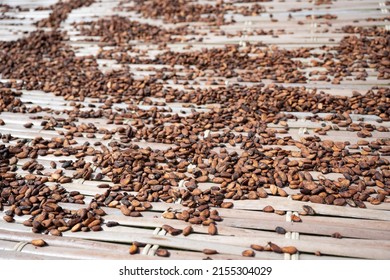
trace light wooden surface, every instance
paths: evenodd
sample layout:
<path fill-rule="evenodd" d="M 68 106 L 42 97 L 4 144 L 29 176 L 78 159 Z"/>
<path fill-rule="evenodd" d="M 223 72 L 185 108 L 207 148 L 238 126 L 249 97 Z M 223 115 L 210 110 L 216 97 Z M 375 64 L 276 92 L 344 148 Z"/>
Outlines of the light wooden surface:
<path fill-rule="evenodd" d="M 128 255 L 129 245 L 136 241 L 168 248 L 172 259 L 201 259 L 208 257 L 201 251 L 206 248 L 217 250 L 220 254 L 209 256 L 214 259 L 242 259 L 241 253 L 252 244 L 266 245 L 269 241 L 282 246 L 295 246 L 299 251 L 299 259 L 390 259 L 390 206 L 389 202 L 378 205 L 366 204 L 367 209 L 323 205 L 297 201 L 284 197 L 269 197 L 265 199 L 233 201 L 234 209 L 217 209 L 224 221 L 218 224 L 218 236 L 207 236 L 207 226 L 193 225 L 194 233 L 188 236 L 156 235 L 156 230 L 167 224 L 182 229 L 188 224 L 182 221 L 165 219 L 160 215 L 168 209 L 184 209 L 183 205 L 163 202 L 153 203 L 153 209 L 142 213 L 144 217 L 134 218 L 123 216 L 118 209 L 104 207 L 108 215 L 104 217 L 105 221 L 117 221 L 120 225 L 111 229 L 103 225 L 103 232 L 64 232 L 63 237 L 41 236 L 31 233 L 30 228 L 21 225 L 28 217 L 15 217 L 15 223 L 6 223 L 2 218 L 4 213 L 0 211 L 0 259 L 162 259 L 156 256 L 139 254 Z M 192 23 L 193 28 L 206 32 L 202 42 L 168 44 L 172 51 L 182 51 L 185 46 L 192 45 L 191 51 L 203 48 L 223 47 L 227 44 L 245 42 L 255 43 L 260 42 L 286 49 L 309 47 L 317 49 L 324 45 L 335 46 L 346 34 L 341 32 L 341 27 L 351 24 L 364 27 L 376 25 L 389 29 L 388 21 L 379 21 L 388 16 L 388 7 L 380 9 L 382 1 L 333 1 L 332 5 L 314 5 L 312 1 L 301 1 L 287 0 L 261 3 L 267 12 L 255 17 L 235 16 L 236 24 L 220 27 L 228 34 L 235 34 L 239 31 L 248 32 L 259 30 L 281 30 L 277 36 L 265 35 L 251 35 L 227 37 L 213 33 L 212 28 L 203 23 Z M 78 55 L 96 55 L 100 49 L 98 37 L 96 42 L 85 41 L 89 37 L 80 35 L 71 23 L 98 19 L 118 14 L 141 22 L 168 27 L 173 27 L 159 20 L 145 19 L 133 12 L 114 11 L 119 1 L 101 0 L 88 7 L 73 10 L 60 28 L 68 32 L 69 38 L 68 44 L 73 47 Z M 0 40 L 9 41 L 23 37 L 24 33 L 36 30 L 34 22 L 48 16 L 51 10 L 35 11 L 35 7 L 53 5 L 57 0 L 19 0 L 18 5 L 29 8 L 28 12 L 7 12 L 13 19 L 0 19 Z M 39 120 L 30 120 L 28 114 L 1 112 L 0 117 L 6 124 L 0 127 L 0 133 L 26 139 L 33 139 L 38 136 L 48 139 L 58 136 L 59 130 L 42 130 Z M 372 69 L 366 81 L 343 80 L 339 86 L 317 80 L 303 85 L 308 88 L 316 88 L 330 94 L 351 96 L 353 91 L 365 92 L 374 85 L 389 87 L 388 80 L 376 80 L 377 72 Z M 28 102 L 27 107 L 39 106 L 61 111 L 74 108 L 61 97 L 39 91 L 23 90 L 22 101 Z M 78 191 L 86 196 L 86 204 L 97 194 L 105 191 L 96 187 L 102 182 L 111 183 L 106 176 L 102 181 L 76 180 L 63 186 L 69 191 Z M 304 120 L 312 112 L 293 113 L 299 120 L 287 122 L 290 129 L 287 135 L 300 140 L 299 128 L 307 128 L 309 135 L 314 135 L 314 128 L 321 128 L 321 123 Z M 304 205 L 310 205 L 316 212 L 316 216 L 301 216 L 302 223 L 286 222 L 286 216 L 262 212 L 263 207 L 268 206 L 288 212 L 301 212 Z M 321 136 L 322 140 L 347 141 L 353 144 L 357 142 L 356 132 L 341 130 L 330 130 L 326 136 Z M 135 65 L 127 65 L 136 77 L 143 77 L 153 73 L 151 67 L 160 68 L 165 65 Z M 45 166 L 44 172 L 52 172 L 50 160 L 60 164 L 61 160 L 76 159 L 72 156 L 60 157 L 49 155 L 36 159 Z M 135 46 L 146 50 L 147 56 L 152 57 L 159 53 L 154 44 L 134 42 Z M 101 141 L 105 146 L 112 140 L 102 140 L 102 134 L 96 134 L 96 138 L 75 138 L 79 145 Z M 255 253 L 257 259 L 283 259 L 284 255 L 264 251 Z M 93 122 L 98 128 L 112 129 L 116 127 L 98 119 L 82 119 L 83 123 Z M 299 239 L 291 239 L 274 231 L 277 226 L 283 227 L 288 232 L 299 232 Z M 115 61 L 101 60 L 101 70 L 106 71 L 123 66 Z M 366 123 L 377 124 L 378 116 L 366 115 L 351 115 L 353 121 L 363 117 Z M 328 13 L 337 16 L 329 25 L 325 19 L 306 18 L 310 15 L 319 15 Z M 35 238 L 44 238 L 50 246 L 37 248 L 28 243 Z M 141 142 L 136 142 L 141 147 L 149 146 L 155 149 L 168 149 L 171 145 Z M 191 109 L 179 104 L 166 104 L 175 112 L 184 111 L 188 113 Z M 390 134 L 386 132 L 374 132 L 372 137 L 365 139 L 370 141 L 380 138 L 389 138 Z M 245 85 L 257 84 L 218 77 L 213 78 Z M 102 104 L 87 98 L 82 102 L 75 103 L 86 105 L 93 103 L 97 106 Z M 183 85 L 167 81 L 165 86 L 183 89 Z M 210 106 L 196 106 L 196 111 L 209 111 Z M 68 209 L 77 209 L 83 205 L 63 204 Z M 327 178 L 338 179 L 342 174 L 325 174 Z M 23 127 L 26 122 L 31 122 L 35 125 L 30 130 Z M 340 233 L 343 239 L 331 238 L 333 233 Z M 27 242 L 20 251 L 15 249 L 19 243 Z M 13 5 L 13 0 L 2 0 L 2 4 Z M 307 67 L 303 71 L 306 75 L 315 68 Z M 270 12 L 278 22 L 271 22 L 269 16 Z M 303 84 L 285 84 L 280 85 L 299 87 Z M 311 172 L 315 181 L 320 172 Z M 382 122 L 381 126 L 390 127 L 390 122 Z M 285 189 L 289 195 L 299 192 Z M 203 80 L 198 87 L 208 87 Z M 366 18 L 374 18 L 379 20 L 367 22 Z M 281 125 L 268 125 L 280 130 Z M 22 165 L 27 160 L 19 160 L 18 165 Z M 40 115 L 46 116 L 51 114 L 43 111 Z M 280 146 L 287 150 L 296 147 Z M 179 67 L 177 74 L 185 74 Z M 207 189 L 211 184 L 200 184 Z M 65 171 L 69 177 L 74 171 Z M 266 85 L 273 81 L 263 80 Z M 304 25 L 298 25 L 298 21 L 303 21 Z M 240 151 L 237 146 L 230 149 Z M 293 12 L 298 7 L 303 10 Z M 114 134 L 113 140 L 120 138 Z M 288 19 L 290 13 L 293 19 Z"/>

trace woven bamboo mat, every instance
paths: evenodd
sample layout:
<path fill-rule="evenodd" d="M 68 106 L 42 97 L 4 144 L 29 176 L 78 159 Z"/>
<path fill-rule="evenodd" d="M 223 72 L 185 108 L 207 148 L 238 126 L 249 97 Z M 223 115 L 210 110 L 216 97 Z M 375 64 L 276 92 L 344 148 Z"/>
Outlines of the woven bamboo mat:
<path fill-rule="evenodd" d="M 318 259 L 390 259 L 390 205 L 388 201 L 379 205 L 366 204 L 367 209 L 354 208 L 347 205 L 342 207 L 295 201 L 290 197 L 300 191 L 286 188 L 288 197 L 273 197 L 256 200 L 230 200 L 235 204 L 233 209 L 217 209 L 224 221 L 218 226 L 218 235 L 213 236 L 207 235 L 207 226 L 193 225 L 194 232 L 188 236 L 171 236 L 161 228 L 165 223 L 183 230 L 188 224 L 182 221 L 164 219 L 162 215 L 168 211 L 179 211 L 185 208 L 179 201 L 172 203 L 154 202 L 151 209 L 142 213 L 142 217 L 124 217 L 117 208 L 104 207 L 106 221 L 116 221 L 120 225 L 108 228 L 105 223 L 101 232 L 64 232 L 62 237 L 33 235 L 30 229 L 22 224 L 28 217 L 15 217 L 15 223 L 6 223 L 2 218 L 5 212 L 0 212 L 0 259 L 157 259 L 156 248 L 168 248 L 171 259 L 203 259 L 208 256 L 201 252 L 205 249 L 216 249 L 220 254 L 212 255 L 212 259 L 246 259 L 240 254 L 252 244 L 265 245 L 270 242 L 283 246 L 295 246 L 300 252 L 293 255 L 264 251 L 256 253 L 255 259 Z M 207 35 L 202 42 L 191 42 L 192 50 L 205 48 L 222 47 L 228 44 L 262 43 L 290 50 L 299 47 L 310 47 L 317 51 L 323 46 L 335 46 L 346 34 L 339 29 L 347 25 L 367 27 L 377 25 L 389 29 L 389 22 L 382 19 L 390 16 L 388 2 L 371 0 L 353 1 L 340 0 L 328 5 L 314 5 L 314 1 L 285 1 L 260 2 L 276 21 L 271 22 L 267 12 L 257 16 L 237 16 L 233 25 L 220 27 L 226 35 L 217 35 L 210 32 L 212 28 L 203 23 L 191 23 L 196 28 L 201 28 Z M 73 10 L 61 25 L 61 30 L 68 31 L 69 39 L 66 43 L 73 47 L 78 55 L 98 55 L 99 41 L 93 42 L 86 36 L 81 36 L 71 23 L 98 19 L 117 14 L 148 23 L 169 27 L 170 25 L 157 20 L 146 19 L 135 13 L 115 10 L 119 1 L 109 0 L 100 0 L 90 6 Z M 10 18 L 0 19 L 0 40 L 15 40 L 36 29 L 33 22 L 49 16 L 50 10 L 33 10 L 39 6 L 50 6 L 57 0 L 43 0 L 37 1 L 19 0 L 18 5 L 29 10 L 7 12 Z M 41 120 L 32 120 L 28 114 L 2 112 L 0 116 L 6 124 L 0 127 L 0 133 L 9 134 L 20 139 L 33 139 L 38 136 L 48 140 L 57 136 L 61 129 L 42 130 L 40 126 Z M 363 92 L 375 85 L 389 87 L 387 80 L 378 80 L 376 71 L 372 70 L 365 81 L 345 80 L 339 84 L 317 81 L 304 84 L 308 88 L 316 88 L 330 94 L 350 96 L 356 90 Z M 23 90 L 22 101 L 27 103 L 27 107 L 39 106 L 63 112 L 74 107 L 60 96 L 39 91 Z M 99 181 L 77 179 L 62 185 L 69 191 L 77 191 L 84 195 L 87 204 L 95 195 L 106 191 L 97 187 L 102 183 L 113 184 L 106 175 Z M 314 130 L 324 125 L 306 119 L 312 112 L 293 113 L 298 119 L 288 121 L 289 132 L 280 135 L 300 139 L 303 129 L 307 135 L 315 135 Z M 355 144 L 359 140 L 355 133 L 341 128 L 337 130 L 331 129 L 326 136 L 320 136 L 321 140 L 346 141 Z M 36 161 L 44 166 L 43 174 L 54 172 L 49 162 L 54 161 L 59 165 L 65 160 L 74 160 L 75 156 L 60 156 L 49 155 L 37 157 Z M 129 64 L 129 68 L 136 77 L 144 77 L 163 65 L 145 65 Z M 102 140 L 103 134 L 96 134 L 96 138 L 87 138 L 85 133 L 82 137 L 74 137 L 78 144 L 99 142 L 107 146 L 110 141 L 119 140 L 115 134 L 111 140 Z M 298 216 L 305 205 L 310 205 L 317 215 L 300 216 L 302 223 L 292 222 L 292 215 Z M 117 126 L 98 119 L 83 119 L 82 123 L 92 123 L 99 128 L 113 129 Z M 263 29 L 283 30 L 277 36 L 249 34 L 259 26 Z M 157 54 L 156 45 L 134 41 L 135 46 L 144 48 L 150 57 Z M 114 60 L 100 60 L 101 70 L 108 71 L 122 66 Z M 166 150 L 172 145 L 141 142 L 134 142 L 141 147 Z M 175 112 L 190 112 L 189 107 L 179 103 L 170 103 L 165 106 Z M 212 77 L 223 85 L 227 82 L 254 86 L 257 82 L 247 82 L 217 77 Z M 140 255 L 128 255 L 128 248 L 134 241 L 142 243 Z M 376 124 L 378 117 L 370 115 L 351 115 L 352 119 L 364 119 L 365 123 Z M 390 137 L 389 132 L 376 132 L 364 140 L 371 141 Z M 42 248 L 35 247 L 28 242 L 37 238 L 42 238 L 50 245 Z M 265 206 L 271 206 L 276 210 L 284 211 L 285 215 L 263 212 Z M 87 98 L 82 102 L 75 102 L 88 106 L 88 104 L 103 105 L 96 100 Z M 182 50 L 186 43 L 171 43 L 171 50 Z M 329 20 L 315 17 L 331 13 L 338 18 Z M 196 106 L 196 111 L 208 111 L 213 105 Z M 84 206 L 64 203 L 63 207 L 74 210 Z M 343 174 L 331 173 L 323 176 L 332 179 L 338 179 Z M 167 80 L 165 87 L 184 88 Z M 276 227 L 283 227 L 287 233 L 281 234 L 275 232 Z M 198 88 L 209 87 L 205 81 L 199 80 Z M 229 151 L 243 152 L 240 147 L 228 147 Z M 33 127 L 27 130 L 23 125 L 27 122 L 33 122 Z M 217 184 L 201 183 L 199 188 L 206 188 Z M 321 173 L 313 171 L 312 176 L 316 181 Z M 316 68 L 306 68 L 302 71 L 307 74 Z M 51 116 L 51 112 L 42 111 L 39 115 Z M 226 36 L 240 31 L 243 36 Z M 382 122 L 382 126 L 390 128 L 390 122 Z M 12 5 L 14 1 L 5 0 L 1 3 Z M 302 86 L 302 84 L 280 84 L 287 86 Z M 277 130 L 283 126 L 270 124 Z M 286 150 L 296 147 L 278 146 Z M 68 170 L 64 175 L 71 176 L 73 172 Z M 25 161 L 20 159 L 18 166 L 22 166 Z M 342 239 L 332 237 L 336 232 Z M 273 81 L 262 80 L 267 85 Z M 366 21 L 367 17 L 378 21 Z M 91 161 L 91 157 L 86 157 L 85 161 Z M 20 174 L 28 174 L 20 169 Z M 177 75 L 181 73 L 178 66 Z M 16 142 L 11 140 L 8 145 Z"/>

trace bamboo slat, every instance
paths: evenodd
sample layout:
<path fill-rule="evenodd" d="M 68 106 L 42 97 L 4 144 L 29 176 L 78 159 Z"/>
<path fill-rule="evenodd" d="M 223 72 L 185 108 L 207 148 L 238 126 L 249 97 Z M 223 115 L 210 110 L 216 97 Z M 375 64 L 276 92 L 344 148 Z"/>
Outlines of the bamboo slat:
<path fill-rule="evenodd" d="M 58 258 L 58 257 L 39 255 L 21 252 L 13 252 L 0 250 L 0 260 L 70 260 L 72 259 L 68 258 L 62 256 Z"/>
<path fill-rule="evenodd" d="M 259 200 L 231 201 L 234 203 L 234 208 L 238 209 L 255 210 L 262 210 L 265 206 L 270 205 L 274 205 L 276 210 L 297 211 L 302 211 L 302 206 L 306 205 L 310 205 L 318 215 L 324 215 L 359 218 L 378 220 L 390 221 L 390 211 L 385 211 L 370 209 L 353 208 L 345 207 L 337 207 L 329 205 L 319 204 L 315 204 L 308 202 L 295 201 L 284 199 L 280 197 L 268 197 L 267 199 Z"/>
<path fill-rule="evenodd" d="M 30 216 L 15 216 L 15 223 L 6 223 L 2 218 L 5 212 L 0 212 L 0 259 L 161 259 L 150 255 L 128 255 L 128 246 L 134 241 L 144 242 L 152 249 L 161 246 L 169 249 L 172 259 L 202 259 L 208 256 L 202 253 L 203 248 L 215 249 L 220 253 L 209 257 L 216 259 L 246 259 L 240 254 L 253 243 L 264 245 L 271 241 L 281 246 L 294 245 L 300 250 L 299 259 L 390 259 L 390 202 L 373 205 L 366 203 L 367 209 L 316 204 L 291 200 L 287 198 L 270 196 L 266 199 L 232 201 L 235 206 L 231 209 L 216 208 L 224 221 L 217 223 L 218 235 L 213 236 L 207 235 L 207 226 L 193 225 L 194 232 L 188 236 L 155 235 L 165 223 L 181 230 L 189 223 L 161 218 L 161 214 L 169 209 L 181 211 L 187 208 L 177 203 L 153 202 L 153 208 L 144 212 L 140 218 L 125 217 L 117 208 L 102 207 L 105 213 L 102 232 L 64 232 L 62 237 L 35 234 L 21 223 Z M 301 47 L 312 47 L 311 53 L 320 53 L 322 45 L 335 46 L 347 35 L 341 28 L 352 23 L 355 27 L 367 27 L 388 24 L 384 21 L 387 15 L 381 8 L 386 3 L 364 0 L 350 1 L 340 0 L 324 5 L 315 5 L 313 1 L 296 2 L 288 0 L 259 3 L 268 11 L 257 16 L 246 16 L 234 14 L 235 24 L 220 26 L 225 35 L 215 33 L 216 29 L 205 22 L 187 23 L 193 30 L 202 32 L 206 35 L 184 35 L 186 39 L 194 38 L 203 40 L 166 44 L 173 51 L 183 52 L 191 44 L 191 51 L 207 48 L 220 48 L 240 42 L 263 43 L 287 50 L 294 50 Z M 178 27 L 158 19 L 146 19 L 133 11 L 127 12 L 114 10 L 118 3 L 112 0 L 99 0 L 90 6 L 72 10 L 59 29 L 67 32 L 69 39 L 64 42 L 74 50 L 77 56 L 91 55 L 95 56 L 99 53 L 101 41 L 100 36 L 82 36 L 72 23 L 118 15 L 165 28 Z M 18 5 L 29 8 L 29 12 L 11 11 L 5 13 L 6 17 L 0 19 L 0 40 L 15 40 L 36 29 L 33 23 L 40 19 L 47 18 L 51 11 L 33 10 L 44 2 L 46 6 L 54 4 L 58 0 L 19 0 Z M 363 81 L 348 76 L 339 84 L 332 84 L 327 81 L 310 81 L 306 84 L 294 83 L 279 83 L 280 86 L 313 88 L 333 95 L 352 96 L 354 91 L 364 93 L 374 86 L 389 87 L 387 80 L 377 80 L 378 69 L 366 69 L 367 77 Z M 0 127 L 0 133 L 26 139 L 41 137 L 48 140 L 68 131 L 64 128 L 43 131 L 40 119 L 30 119 L 31 114 L 1 112 L 0 117 L 6 124 Z M 178 80 L 158 80 L 166 88 L 189 90 L 181 78 L 189 74 L 185 67 L 177 65 L 143 64 L 121 64 L 114 60 L 96 59 L 103 73 L 126 66 L 135 79 L 143 80 L 145 76 L 154 75 L 164 67 L 177 76 Z M 74 104 L 60 96 L 36 90 L 22 90 L 21 100 L 26 103 L 27 108 L 38 106 L 50 108 L 59 112 L 61 117 L 69 118 L 64 110 L 73 110 Z M 74 210 L 86 207 L 95 195 L 107 191 L 96 187 L 102 183 L 113 184 L 107 176 L 100 181 L 84 180 L 80 179 L 63 185 L 69 191 L 78 191 L 85 196 L 85 205 L 59 203 L 63 208 Z M 235 78 L 217 77 L 213 71 L 206 71 L 206 77 L 199 77 L 189 83 L 196 89 L 225 87 L 224 82 L 250 86 L 262 83 L 266 85 L 275 84 L 274 80 L 266 79 L 248 82 Z M 334 123 L 324 121 L 314 122 L 304 118 L 315 115 L 310 112 L 282 112 L 296 116 L 298 120 L 288 120 L 289 134 L 275 134 L 280 137 L 289 136 L 299 141 L 304 135 L 299 134 L 299 128 L 307 128 L 309 135 L 314 135 L 314 129 Z M 194 109 L 199 112 L 209 111 L 220 104 L 195 105 L 190 108 L 179 102 L 157 107 L 185 116 Z M 319 137 L 323 140 L 348 141 L 352 144 L 360 140 L 355 133 L 341 127 L 338 131 L 332 130 Z M 60 164 L 60 160 L 76 160 L 75 156 L 60 156 L 48 155 L 35 159 L 46 168 L 42 171 L 45 177 L 52 172 L 50 161 Z M 146 51 L 145 57 L 152 58 L 163 51 L 154 43 L 131 40 L 130 44 L 136 49 Z M 111 141 L 120 141 L 120 135 L 116 134 L 109 140 L 102 140 L 103 134 L 96 134 L 96 138 L 87 138 L 84 132 L 84 137 L 75 137 L 78 146 L 88 142 L 92 145 L 98 141 L 108 147 Z M 92 123 L 98 128 L 113 130 L 119 125 L 107 124 L 106 118 L 80 118 L 75 124 Z M 306 66 L 299 70 L 311 80 L 311 71 L 327 71 L 327 67 L 310 67 L 311 59 L 319 59 L 312 56 L 295 59 Z M 379 116 L 349 114 L 353 121 L 390 127 L 390 121 L 378 123 Z M 27 244 L 17 253 L 13 248 L 20 242 L 27 242 L 37 238 L 44 238 L 50 246 L 39 248 Z M 141 147 L 163 150 L 170 149 L 173 145 L 142 141 L 131 142 Z M 97 99 L 87 98 L 73 103 L 89 111 L 88 104 L 94 104 L 97 108 L 104 104 Z M 285 255 L 269 252 L 256 252 L 256 259 L 283 259 Z M 276 31 L 274 35 L 264 35 L 248 34 L 243 37 L 226 35 L 241 32 L 245 34 L 259 29 Z M 388 138 L 390 133 L 373 131 L 371 137 L 363 139 L 371 142 L 380 138 Z M 288 215 L 279 215 L 261 211 L 268 204 L 279 210 L 287 211 Z M 301 213 L 302 223 L 286 221 L 293 210 Z M 310 205 L 317 213 L 313 216 L 302 216 L 303 205 Z M 294 146 L 263 145 L 263 148 L 281 148 L 287 150 L 300 150 Z M 241 154 L 243 150 L 237 146 L 226 145 L 227 151 Z M 322 176 L 336 181 L 343 174 L 331 173 Z M 29 171 L 22 171 L 20 167 L 27 159 L 18 161 L 18 174 L 26 175 Z M 113 105 L 113 110 L 128 109 L 127 103 Z M 45 117 L 54 117 L 52 113 L 44 111 L 33 115 Z M 313 16 L 331 14 L 338 17 L 330 20 Z M 119 221 L 119 226 L 107 228 L 106 221 Z M 198 184 L 202 190 L 219 184 L 209 183 Z M 275 233 L 277 225 L 288 231 L 285 235 Z M 234 69 L 239 75 L 250 74 L 249 70 Z M 149 110 L 152 106 L 140 103 L 138 107 L 142 110 Z M 268 124 L 269 128 L 277 130 L 283 127 L 279 124 Z M 290 195 L 300 191 L 286 187 L 285 191 Z M 29 121 L 35 125 L 28 130 L 22 126 Z M 333 233 L 341 233 L 342 239 L 330 238 Z M 320 173 L 312 171 L 311 174 L 316 182 Z M 217 81 L 218 85 L 208 85 L 210 79 Z M 74 171 L 66 170 L 64 174 L 71 177 Z M 12 0 L 3 0 L 5 4 L 15 5 Z M 239 6 L 251 6 L 255 3 L 240 3 Z M 326 117 L 329 113 L 318 113 L 318 117 Z M 16 138 L 5 145 L 18 143 Z M 132 120 L 126 119 L 123 126 L 128 125 Z M 86 161 L 92 162 L 92 157 L 84 157 Z M 321 252 L 322 256 L 315 256 L 316 252 Z M 213 133 L 223 133 L 222 129 Z M 102 171 L 96 167 L 95 173 Z M 164 97 L 157 100 L 165 102 Z M 134 51 L 131 55 L 140 55 Z M 271 13 L 274 20 L 269 19 Z"/>

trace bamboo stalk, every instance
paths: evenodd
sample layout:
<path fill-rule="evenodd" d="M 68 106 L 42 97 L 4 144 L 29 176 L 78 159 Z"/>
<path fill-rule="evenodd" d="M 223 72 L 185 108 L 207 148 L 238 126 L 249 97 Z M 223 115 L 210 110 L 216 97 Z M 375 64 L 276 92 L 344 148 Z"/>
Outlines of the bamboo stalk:
<path fill-rule="evenodd" d="M 20 232 L 8 230 L 0 229 L 0 239 L 16 242 L 29 242 L 34 239 L 43 239 L 52 245 L 57 246 L 78 248 L 82 249 L 107 251 L 126 250 L 128 246 L 119 244 L 105 243 L 87 240 L 86 240 L 71 236 L 67 237 L 58 237 L 47 235 L 42 235 L 36 234 L 29 232 Z"/>
<path fill-rule="evenodd" d="M 302 211 L 302 206 L 306 205 L 310 205 L 314 209 L 317 214 L 321 215 L 325 215 L 357 218 L 364 219 L 381 220 L 386 221 L 390 221 L 390 211 L 385 211 L 370 209 L 366 209 L 346 207 L 337 207 L 332 205 L 316 204 L 308 202 L 295 201 L 286 199 L 281 197 L 268 197 L 267 199 L 259 200 L 248 200 L 232 201 L 235 209 L 248 210 L 261 210 L 268 205 L 275 206 L 274 208 L 278 210 L 293 211 Z"/>
<path fill-rule="evenodd" d="M 390 222 L 386 221 L 371 220 L 363 219 L 356 219 L 344 217 L 324 216 L 302 216 L 303 222 L 312 224 L 319 223 L 328 223 L 334 225 L 346 226 L 360 228 L 375 229 L 390 230 Z M 276 222 L 280 222 L 285 221 L 284 216 L 273 214 L 267 213 L 260 211 L 239 210 L 234 208 L 230 209 L 217 209 L 220 215 L 224 218 L 252 219 L 267 220 L 272 220 Z"/>
<path fill-rule="evenodd" d="M 70 260 L 69 258 L 63 257 L 58 257 L 39 255 L 21 252 L 8 251 L 4 251 L 0 250 L 0 260 Z"/>

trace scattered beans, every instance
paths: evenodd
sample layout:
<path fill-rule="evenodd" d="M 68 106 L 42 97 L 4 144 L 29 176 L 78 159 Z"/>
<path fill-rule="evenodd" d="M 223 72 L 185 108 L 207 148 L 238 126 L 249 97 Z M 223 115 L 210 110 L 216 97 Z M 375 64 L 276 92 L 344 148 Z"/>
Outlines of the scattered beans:
<path fill-rule="evenodd" d="M 368 78 L 368 69 L 377 71 L 377 79 L 390 80 L 388 34 L 383 28 L 345 26 L 341 30 L 346 36 L 337 44 L 322 47 L 319 53 L 304 47 L 289 50 L 253 43 L 196 50 L 189 45 L 179 52 L 168 47 L 170 43 L 201 41 L 206 37 L 200 29 L 192 30 L 185 24 L 169 29 L 116 16 L 73 24 L 81 35 L 100 37 L 101 48 L 97 56 L 77 56 L 68 42 L 68 35 L 59 28 L 72 10 L 93 4 L 95 0 L 70 0 L 52 5 L 49 17 L 36 22 L 37 30 L 16 41 L 0 42 L 1 77 L 8 82 L 0 82 L 0 112 L 29 114 L 31 120 L 22 125 L 27 129 L 39 127 L 43 131 L 53 131 L 59 134 L 49 140 L 38 136 L 33 139 L 20 139 L 8 134 L 0 134 L 0 211 L 6 208 L 3 219 L 10 223 L 24 215 L 32 216 L 22 223 L 34 232 L 61 236 L 63 232 L 100 231 L 104 223 L 107 227 L 119 226 L 116 221 L 104 221 L 104 207 L 115 209 L 130 219 L 140 217 L 157 202 L 173 203 L 180 199 L 183 207 L 180 211 L 170 210 L 162 214 L 163 219 L 183 221 L 188 224 L 182 231 L 166 224 L 161 227 L 172 236 L 182 234 L 186 237 L 194 231 L 191 225 L 207 226 L 209 236 L 218 234 L 217 226 L 224 221 L 223 211 L 234 208 L 236 201 L 266 199 L 271 196 L 287 197 L 313 205 L 324 204 L 337 206 L 366 208 L 366 204 L 378 205 L 389 201 L 390 189 L 389 139 L 374 135 L 389 132 L 388 127 L 380 123 L 390 121 L 389 101 L 390 91 L 388 87 L 373 87 L 364 93 L 354 91 L 351 96 L 337 96 L 304 86 L 307 82 L 320 81 L 338 84 L 347 79 L 364 80 Z M 154 1 L 137 0 L 130 9 L 122 0 L 117 9 L 121 11 L 131 10 L 146 18 L 160 19 L 169 24 L 203 22 L 213 28 L 212 33 L 224 35 L 221 25 L 235 24 L 227 15 L 236 14 L 251 16 L 266 12 L 261 4 L 246 5 L 217 1 L 216 5 L 174 0 Z M 21 102 L 22 90 L 39 90 L 62 97 L 73 109 L 58 111 Z M 122 64 L 137 64 L 150 65 L 151 75 L 138 79 L 125 67 L 119 70 L 102 72 L 96 59 L 113 59 Z M 67 191 L 64 185 L 75 180 L 110 181 L 96 185 L 99 192 L 87 206 L 83 193 Z M 298 249 L 290 246 L 281 248 L 270 241 L 266 246 L 253 244 L 241 254 L 248 257 L 256 256 L 253 250 L 295 254 Z M 306 119 L 320 126 L 312 130 L 306 128 L 299 132 L 299 139 L 287 136 L 300 112 L 312 112 Z M 324 140 L 333 130 L 344 130 L 360 138 L 356 142 Z M 131 40 L 157 45 L 159 52 L 153 56 L 135 46 Z M 50 172 L 38 160 L 44 156 L 72 158 L 50 162 Z M 136 142 L 168 144 L 170 148 L 163 150 L 140 146 Z M 378 124 L 355 118 L 356 114 L 377 116 Z M 97 119 L 106 121 L 110 128 L 101 128 L 83 119 Z M 283 215 L 287 213 L 268 204 L 262 212 Z M 172 102 L 181 102 L 183 110 L 178 114 L 165 105 Z M 304 205 L 300 215 L 316 215 L 315 206 Z M 62 203 L 78 203 L 82 208 L 76 211 L 65 209 Z M 317 19 L 333 20 L 338 16 L 330 14 L 312 15 Z M 326 178 L 329 173 L 342 173 L 342 178 L 334 180 Z M 167 249 L 157 249 L 156 256 L 169 257 Z M 275 35 L 273 31 L 255 30 L 252 34 Z M 306 67 L 322 67 L 324 71 L 313 70 L 306 75 Z M 138 253 L 138 246 L 134 243 L 129 250 L 130 254 Z M 167 79 L 184 88 L 166 86 Z M 291 215 L 292 222 L 303 222 L 299 216 Z M 285 228 L 275 227 L 278 234 L 286 234 Z M 313 178 L 312 171 L 319 172 L 325 176 Z M 330 1 L 315 1 L 315 5 L 330 4 Z M 206 249 L 202 253 L 215 254 L 216 250 Z M 4 10 L 21 9 L 4 5 Z M 92 99 L 97 101 L 85 105 L 83 101 Z M 117 104 L 125 104 L 126 108 L 117 108 Z M 312 58 L 308 63 L 301 63 L 306 58 Z M 8 125 L 0 118 L 0 126 Z M 331 237 L 342 238 L 338 232 Z M 196 87 L 201 81 L 206 87 Z M 270 15 L 271 22 L 278 21 Z M 293 150 L 283 148 L 290 145 Z"/>

